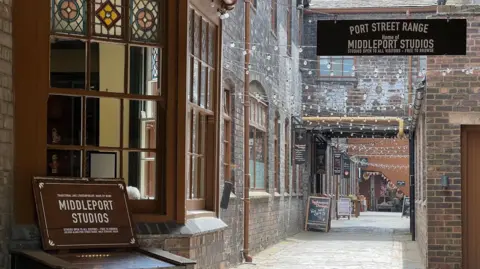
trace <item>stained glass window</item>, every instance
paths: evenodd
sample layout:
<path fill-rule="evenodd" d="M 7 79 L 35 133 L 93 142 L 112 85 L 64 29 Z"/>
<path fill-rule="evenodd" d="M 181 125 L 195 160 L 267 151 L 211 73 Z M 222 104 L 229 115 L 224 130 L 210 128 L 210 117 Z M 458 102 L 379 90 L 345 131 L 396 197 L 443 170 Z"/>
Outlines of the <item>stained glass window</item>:
<path fill-rule="evenodd" d="M 94 5 L 95 14 L 94 23 L 94 35 L 109 36 L 122 37 L 122 18 L 123 12 L 121 0 L 95 0 Z"/>
<path fill-rule="evenodd" d="M 157 41 L 158 37 L 158 31 L 159 5 L 157 1 L 151 0 L 131 0 L 131 37 L 133 40 L 146 41 Z"/>
<path fill-rule="evenodd" d="M 86 1 L 82 0 L 52 0 L 51 28 L 53 32 L 57 32 L 69 34 L 85 34 L 86 16 Z"/>
<path fill-rule="evenodd" d="M 157 79 L 158 77 L 158 66 L 159 56 L 159 52 L 158 48 L 154 48 L 153 47 L 151 56 L 152 58 L 151 62 L 152 66 L 152 79 Z"/>

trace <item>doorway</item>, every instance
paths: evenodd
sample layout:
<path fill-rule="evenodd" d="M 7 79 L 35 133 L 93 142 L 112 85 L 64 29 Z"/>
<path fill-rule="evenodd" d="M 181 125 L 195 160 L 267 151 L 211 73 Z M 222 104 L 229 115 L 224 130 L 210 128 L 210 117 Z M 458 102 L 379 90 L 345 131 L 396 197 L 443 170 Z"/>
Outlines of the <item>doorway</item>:
<path fill-rule="evenodd" d="M 480 163 L 480 126 L 462 126 L 461 133 L 461 152 L 462 180 L 461 184 L 462 188 L 462 227 L 463 269 L 472 269 L 477 268 L 480 263 L 480 254 L 478 250 L 480 249 L 480 231 L 476 228 L 480 226 L 480 213 L 476 207 L 480 202 L 480 197 L 478 193 L 480 190 L 480 181 L 476 180 L 480 177 L 480 166 L 477 164 Z"/>

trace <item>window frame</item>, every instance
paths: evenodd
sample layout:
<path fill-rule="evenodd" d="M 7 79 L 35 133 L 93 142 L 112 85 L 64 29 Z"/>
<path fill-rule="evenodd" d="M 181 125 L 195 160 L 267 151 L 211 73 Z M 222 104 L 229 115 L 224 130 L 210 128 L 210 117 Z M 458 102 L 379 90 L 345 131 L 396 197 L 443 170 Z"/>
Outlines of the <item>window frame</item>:
<path fill-rule="evenodd" d="M 194 215 L 193 213 L 198 210 L 218 213 L 218 205 L 215 204 L 218 199 L 218 183 L 219 165 L 217 162 L 219 155 L 219 140 L 220 122 L 223 114 L 220 105 L 220 78 L 219 63 L 221 56 L 220 52 L 221 46 L 219 46 L 221 39 L 221 27 L 206 14 L 200 3 L 189 3 L 187 16 L 189 21 L 195 22 L 198 18 L 201 23 L 199 29 L 198 39 L 196 42 L 195 26 L 194 24 L 187 36 L 188 49 L 187 54 L 188 64 L 187 68 L 188 76 L 188 80 L 186 88 L 190 92 L 194 83 L 193 68 L 192 63 L 197 63 L 202 68 L 208 68 L 208 79 L 204 82 L 206 91 L 208 92 L 208 85 L 210 84 L 212 92 L 206 95 L 206 99 L 210 98 L 210 107 L 203 107 L 199 104 L 193 103 L 189 98 L 189 93 L 186 97 L 186 114 L 185 136 L 187 144 L 185 147 L 185 166 L 183 174 L 185 175 L 185 189 L 183 189 L 183 197 L 185 197 L 185 207 L 187 211 L 187 218 Z M 193 183 L 191 179 L 191 162 L 187 159 L 189 155 L 194 156 L 189 150 L 191 145 L 189 145 L 191 133 L 191 124 L 189 116 L 191 112 L 195 112 L 206 117 L 206 133 L 201 137 L 205 139 L 204 168 L 203 183 L 204 197 L 194 198 L 189 198 L 187 192 L 192 190 Z M 207 58 L 210 42 L 208 38 L 212 26 L 215 31 L 213 37 L 216 43 L 213 50 L 214 53 L 212 62 L 203 58 L 202 47 L 202 26 L 206 23 L 207 36 L 206 41 Z M 201 98 L 201 91 L 202 73 L 200 69 L 198 80 L 198 97 Z M 194 43 L 198 42 L 200 51 L 198 55 Z M 208 106 L 208 101 L 204 104 Z M 212 147 L 205 145 L 215 145 Z"/>
<path fill-rule="evenodd" d="M 349 75 L 345 75 L 344 67 L 344 63 L 345 59 L 352 59 L 353 57 L 353 66 L 357 65 L 356 64 L 357 57 L 355 56 L 317 56 L 317 77 L 320 78 L 356 78 L 350 74 Z M 341 76 L 333 75 L 335 76 L 326 75 L 322 75 L 321 73 L 322 67 L 321 60 L 326 59 L 324 58 L 329 58 L 329 62 L 335 61 L 332 59 L 341 59 L 342 63 L 342 74 Z M 352 74 L 357 72 L 352 70 Z"/>
<path fill-rule="evenodd" d="M 277 37 L 278 33 L 278 9 L 277 4 L 278 0 L 271 0 L 270 13 L 271 31 L 274 36 Z"/>
<path fill-rule="evenodd" d="M 287 8 L 286 9 L 286 15 L 287 21 L 286 25 L 287 35 L 287 55 L 290 56 L 292 55 L 292 45 L 293 47 L 292 40 L 292 11 L 292 0 L 288 0 L 287 4 L 288 4 Z"/>
<path fill-rule="evenodd" d="M 231 182 L 234 190 L 235 186 L 235 181 L 232 177 L 232 169 L 233 165 L 232 160 L 232 155 L 233 151 L 232 146 L 233 146 L 232 139 L 232 118 L 230 114 L 232 113 L 232 101 L 231 90 L 228 88 L 224 88 L 223 111 L 224 137 L 223 141 L 224 151 L 223 161 L 224 177 L 224 181 Z"/>
<path fill-rule="evenodd" d="M 264 191 L 268 190 L 268 147 L 268 134 L 266 125 L 267 123 L 268 108 L 268 104 L 264 102 L 260 99 L 250 94 L 250 107 L 251 111 L 250 116 L 250 132 L 253 132 L 254 142 L 252 153 L 249 160 L 256 160 L 256 152 L 255 148 L 257 139 L 257 132 L 261 132 L 263 135 L 263 154 L 264 172 L 263 183 L 264 187 L 260 188 L 256 187 L 256 170 L 254 166 L 253 170 L 253 174 L 250 175 L 251 179 L 251 182 L 253 177 L 253 184 L 250 184 L 250 190 L 259 190 Z M 259 122 L 254 118 L 260 118 L 260 122 Z M 258 111 L 261 111 L 258 117 Z"/>
<path fill-rule="evenodd" d="M 285 154 L 284 167 L 285 172 L 284 173 L 284 189 L 286 193 L 296 193 L 296 189 L 292 181 L 292 188 L 290 188 L 290 168 L 291 164 L 290 159 L 290 130 L 288 118 L 285 120 L 284 129 L 284 150 Z"/>
<path fill-rule="evenodd" d="M 280 177 L 281 149 L 281 134 L 280 129 L 281 131 L 280 116 L 277 110 L 274 121 L 274 192 L 276 192 L 280 193 L 281 190 Z"/>

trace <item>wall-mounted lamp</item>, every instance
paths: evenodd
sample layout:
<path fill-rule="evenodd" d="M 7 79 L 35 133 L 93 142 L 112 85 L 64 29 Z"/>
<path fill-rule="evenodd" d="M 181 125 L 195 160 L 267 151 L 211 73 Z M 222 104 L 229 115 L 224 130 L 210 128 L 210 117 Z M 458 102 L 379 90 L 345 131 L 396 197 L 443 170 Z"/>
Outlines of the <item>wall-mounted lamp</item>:
<path fill-rule="evenodd" d="M 442 175 L 441 178 L 441 187 L 442 185 L 443 189 L 447 189 L 449 184 L 449 180 L 448 176 L 444 175 Z"/>

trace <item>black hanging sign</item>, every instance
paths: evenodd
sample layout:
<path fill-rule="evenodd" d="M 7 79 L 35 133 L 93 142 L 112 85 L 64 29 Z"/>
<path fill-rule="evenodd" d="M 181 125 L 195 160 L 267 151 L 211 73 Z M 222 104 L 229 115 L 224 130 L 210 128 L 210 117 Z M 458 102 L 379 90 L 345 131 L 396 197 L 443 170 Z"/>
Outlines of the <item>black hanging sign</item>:
<path fill-rule="evenodd" d="M 321 20 L 317 22 L 317 56 L 325 56 L 400 55 L 466 55 L 466 39 L 467 26 L 466 19 L 394 19 L 390 20 Z"/>
<path fill-rule="evenodd" d="M 345 156 L 343 160 L 343 174 L 344 178 L 350 178 L 350 158 L 349 160 L 348 156 Z"/>
<path fill-rule="evenodd" d="M 295 135 L 294 154 L 295 160 L 295 164 L 305 164 L 306 160 L 306 133 L 303 131 L 306 129 L 302 129 L 300 128 L 296 130 Z"/>
<path fill-rule="evenodd" d="M 334 171 L 334 175 L 340 175 L 342 171 L 342 154 L 340 153 L 334 153 L 333 156 Z"/>

